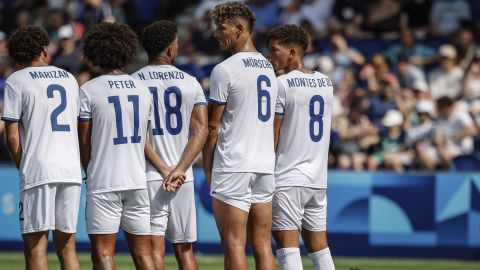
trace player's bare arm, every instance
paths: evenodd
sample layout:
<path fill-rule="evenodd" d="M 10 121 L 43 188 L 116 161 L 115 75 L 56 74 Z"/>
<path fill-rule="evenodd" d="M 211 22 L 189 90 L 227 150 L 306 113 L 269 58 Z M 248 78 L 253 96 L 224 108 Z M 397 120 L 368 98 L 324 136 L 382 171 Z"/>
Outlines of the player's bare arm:
<path fill-rule="evenodd" d="M 173 171 L 169 174 L 165 180 L 164 184 L 172 182 L 180 178 L 185 176 L 185 172 L 191 165 L 196 156 L 199 154 L 203 147 L 207 138 L 208 132 L 208 116 L 207 107 L 202 105 L 198 106 L 195 106 L 192 112 L 191 117 L 189 128 L 189 138 L 181 157 L 179 162 Z"/>
<path fill-rule="evenodd" d="M 279 134 L 281 125 L 283 118 L 283 116 L 281 115 L 276 115 L 274 119 L 274 144 L 275 150 L 277 149 Z"/>
<path fill-rule="evenodd" d="M 216 104 L 211 102 L 208 107 L 208 134 L 203 151 L 203 165 L 204 171 L 206 178 L 207 184 L 210 188 L 211 179 L 211 175 L 213 164 L 214 153 L 217 140 L 221 123 L 221 119 L 224 111 L 225 105 Z"/>
<path fill-rule="evenodd" d="M 6 124 L 5 128 L 7 145 L 9 153 L 17 169 L 19 168 L 22 156 L 22 149 L 20 141 L 19 128 L 18 122 L 6 122 Z"/>
<path fill-rule="evenodd" d="M 84 170 L 86 171 L 91 158 L 91 140 L 92 126 L 92 122 L 90 121 L 85 122 L 81 121 L 78 125 L 78 132 L 80 151 L 81 163 Z"/>

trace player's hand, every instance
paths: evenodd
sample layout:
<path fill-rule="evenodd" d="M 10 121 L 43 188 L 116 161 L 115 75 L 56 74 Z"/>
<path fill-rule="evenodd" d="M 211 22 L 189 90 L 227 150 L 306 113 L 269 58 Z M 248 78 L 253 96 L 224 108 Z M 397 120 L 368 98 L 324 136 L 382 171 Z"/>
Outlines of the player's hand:
<path fill-rule="evenodd" d="M 174 168 L 165 179 L 164 184 L 164 189 L 168 191 L 174 191 L 178 189 L 184 182 L 186 180 L 186 176 L 185 172 L 177 168 Z"/>

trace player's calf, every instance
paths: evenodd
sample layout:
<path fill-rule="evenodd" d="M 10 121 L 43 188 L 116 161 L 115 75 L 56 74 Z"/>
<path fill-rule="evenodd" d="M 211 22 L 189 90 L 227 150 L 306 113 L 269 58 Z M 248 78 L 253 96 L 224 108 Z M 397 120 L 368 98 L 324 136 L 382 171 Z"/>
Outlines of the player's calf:
<path fill-rule="evenodd" d="M 76 254 L 75 239 L 75 234 L 69 233 L 65 233 L 58 230 L 54 230 L 53 233 L 53 241 L 57 255 L 62 269 L 75 270 L 80 269 L 80 265 Z"/>
<path fill-rule="evenodd" d="M 192 243 L 174 243 L 173 246 L 175 256 L 179 265 L 179 269 L 182 270 L 197 270 L 198 266 L 194 256 L 193 251 Z"/>

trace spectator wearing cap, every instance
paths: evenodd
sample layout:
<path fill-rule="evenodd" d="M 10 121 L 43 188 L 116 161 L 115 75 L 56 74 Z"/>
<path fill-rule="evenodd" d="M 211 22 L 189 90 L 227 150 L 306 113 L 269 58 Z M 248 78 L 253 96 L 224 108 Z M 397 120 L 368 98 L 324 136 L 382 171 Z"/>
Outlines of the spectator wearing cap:
<path fill-rule="evenodd" d="M 414 150 L 415 153 L 418 160 L 418 168 L 429 170 L 435 170 L 436 164 L 431 157 L 433 152 L 435 151 L 432 140 L 433 134 L 433 129 L 435 117 L 435 105 L 430 99 L 422 99 L 417 102 L 415 109 L 419 122 L 415 125 L 406 127 L 406 138 L 405 142 L 406 146 Z"/>
<path fill-rule="evenodd" d="M 415 96 L 417 100 L 424 99 L 429 99 L 431 98 L 430 91 L 429 87 L 426 81 L 424 81 L 418 80 L 413 83 L 412 89 L 414 92 Z"/>
<path fill-rule="evenodd" d="M 437 106 L 439 117 L 435 123 L 434 134 L 434 141 L 437 151 L 436 155 L 432 156 L 431 159 L 444 168 L 448 168 L 450 161 L 458 155 L 467 154 L 471 153 L 473 150 L 473 136 L 475 136 L 477 132 L 473 120 L 469 114 L 463 110 L 457 110 L 455 107 L 455 101 L 449 97 L 443 97 L 437 100 Z"/>
<path fill-rule="evenodd" d="M 419 67 L 423 67 L 425 65 L 431 64 L 435 62 L 437 58 L 437 52 L 433 49 L 427 46 L 420 44 L 416 43 L 415 39 L 412 32 L 409 28 L 402 28 L 400 38 L 400 43 L 397 42 L 388 47 L 383 53 L 384 56 L 393 66 L 399 58 L 401 54 L 402 60 L 406 58 L 408 62 Z"/>
<path fill-rule="evenodd" d="M 413 89 L 414 85 L 419 82 L 426 82 L 426 78 L 423 70 L 418 67 L 414 65 L 409 63 L 407 55 L 402 53 L 398 55 L 395 67 L 394 73 L 397 77 L 399 82 L 400 87 L 405 88 Z"/>
<path fill-rule="evenodd" d="M 454 46 L 449 44 L 445 44 L 439 47 L 440 63 L 440 67 L 436 69 L 429 73 L 428 78 L 430 85 L 431 90 L 431 94 L 434 99 L 438 99 L 445 96 L 452 98 L 457 98 L 461 94 L 463 78 L 464 74 L 463 70 L 456 64 L 457 52 Z"/>
<path fill-rule="evenodd" d="M 71 73 L 76 74 L 80 71 L 81 67 L 81 51 L 79 47 L 76 43 L 74 36 L 74 32 L 73 28 L 69 25 L 64 25 L 59 28 L 58 35 L 58 48 L 57 52 L 53 55 L 51 63 L 53 65 L 66 70 Z"/>
<path fill-rule="evenodd" d="M 372 171 L 376 170 L 382 165 L 385 169 L 394 170 L 397 172 L 403 172 L 406 166 L 410 165 L 413 157 L 412 153 L 404 149 L 404 137 L 405 135 L 403 131 L 404 118 L 401 112 L 397 110 L 389 110 L 382 119 L 381 124 L 387 128 L 387 130 L 381 134 L 379 143 L 374 148 L 374 153 L 368 157 L 368 169 Z"/>

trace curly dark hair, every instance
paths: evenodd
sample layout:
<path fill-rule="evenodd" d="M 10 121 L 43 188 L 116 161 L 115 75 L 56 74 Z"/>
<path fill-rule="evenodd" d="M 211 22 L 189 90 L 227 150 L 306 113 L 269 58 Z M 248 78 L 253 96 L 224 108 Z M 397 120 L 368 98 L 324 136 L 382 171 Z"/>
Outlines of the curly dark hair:
<path fill-rule="evenodd" d="M 83 53 L 86 59 L 90 60 L 94 65 L 98 66 L 104 70 L 122 69 L 133 60 L 137 53 L 139 45 L 137 36 L 128 25 L 107 22 L 103 22 L 96 25 L 86 34 L 83 46 Z"/>
<path fill-rule="evenodd" d="M 161 20 L 153 23 L 147 26 L 143 29 L 142 36 L 142 44 L 148 54 L 149 58 L 153 58 L 157 56 L 167 48 L 175 39 L 178 31 L 177 26 L 174 22 L 166 20 Z"/>
<path fill-rule="evenodd" d="M 268 41 L 273 40 L 277 40 L 280 44 L 285 45 L 295 45 L 300 47 L 303 53 L 305 52 L 308 46 L 308 37 L 306 31 L 301 27 L 297 25 L 290 25 L 285 25 L 279 26 L 272 29 L 268 32 L 267 37 Z"/>
<path fill-rule="evenodd" d="M 229 20 L 237 18 L 242 18 L 248 22 L 248 29 L 251 33 L 255 24 L 256 19 L 255 15 L 251 10 L 245 3 L 239 2 L 227 2 L 225 3 L 219 4 L 215 6 L 211 13 L 212 19 L 216 22 L 222 22 L 226 20 Z"/>
<path fill-rule="evenodd" d="M 50 41 L 49 40 L 48 35 L 45 30 L 37 26 L 25 26 L 19 28 L 13 32 L 8 42 L 8 50 L 11 57 L 18 63 L 27 64 L 39 58 L 44 48 L 49 45 Z"/>

